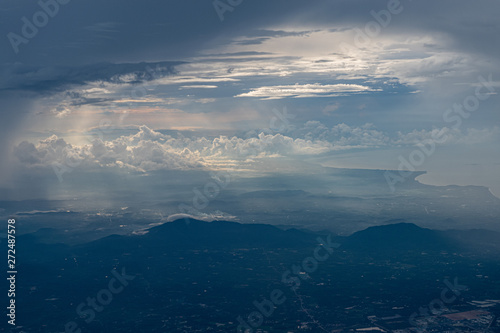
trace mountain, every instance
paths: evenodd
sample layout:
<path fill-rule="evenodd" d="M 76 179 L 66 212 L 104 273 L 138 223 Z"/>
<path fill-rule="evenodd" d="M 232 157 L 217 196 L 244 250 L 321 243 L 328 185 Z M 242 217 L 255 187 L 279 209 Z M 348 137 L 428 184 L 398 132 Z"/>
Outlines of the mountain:
<path fill-rule="evenodd" d="M 385 254 L 388 251 L 398 252 L 403 251 L 427 251 L 450 250 L 453 246 L 452 241 L 442 233 L 434 230 L 419 227 L 411 223 L 399 223 L 387 225 L 371 227 L 355 233 L 347 238 L 342 245 L 342 249 L 357 251 L 369 251 L 375 253 L 381 253 Z"/>
<path fill-rule="evenodd" d="M 235 222 L 223 221 L 208 222 L 187 218 L 162 224 L 142 231 L 135 235 L 124 236 L 112 235 L 90 243 L 81 245 L 76 248 L 92 248 L 97 249 L 117 247 L 122 249 L 124 244 L 131 246 L 139 244 L 145 248 L 154 246 L 166 249 L 207 249 L 256 248 L 294 247 L 301 248 L 315 244 L 317 235 L 300 231 L 293 229 L 283 230 L 271 225 L 261 224 L 243 224 Z"/>
<path fill-rule="evenodd" d="M 384 255 L 388 252 L 399 253 L 407 251 L 423 252 L 436 251 L 464 251 L 480 253 L 496 252 L 500 251 L 500 233 L 494 231 L 477 229 L 469 230 L 434 230 L 423 228 L 411 223 L 397 223 L 372 227 L 357 232 L 346 238 L 342 245 L 343 249 L 352 251 L 367 252 Z"/>

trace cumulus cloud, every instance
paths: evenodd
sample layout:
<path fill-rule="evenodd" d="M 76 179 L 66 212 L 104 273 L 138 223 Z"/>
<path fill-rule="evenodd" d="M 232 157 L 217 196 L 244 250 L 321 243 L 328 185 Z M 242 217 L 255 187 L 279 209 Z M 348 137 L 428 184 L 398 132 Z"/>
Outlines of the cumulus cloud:
<path fill-rule="evenodd" d="M 245 139 L 236 137 L 222 136 L 210 139 L 204 137 L 196 138 L 176 138 L 153 130 L 145 126 L 140 126 L 139 130 L 135 135 L 124 136 L 108 141 L 97 139 L 88 144 L 80 146 L 73 145 L 55 135 L 40 141 L 37 145 L 24 141 L 16 147 L 14 152 L 19 161 L 26 165 L 51 165 L 55 163 L 72 166 L 124 168 L 144 172 L 165 169 L 192 169 L 209 167 L 222 161 L 240 160 L 286 155 L 311 155 L 322 153 L 331 150 L 331 143 L 319 140 L 311 140 L 300 138 L 295 139 L 281 134 L 267 134 L 261 133 L 255 137 Z"/>
<path fill-rule="evenodd" d="M 500 128 L 496 126 L 492 128 L 477 129 L 471 128 L 463 130 L 452 128 L 443 127 L 443 128 L 437 128 L 430 130 L 416 130 L 406 133 L 398 132 L 397 137 L 393 141 L 394 144 L 399 145 L 414 145 L 429 141 L 434 141 L 440 144 L 473 144 L 497 142 L 500 138 Z"/>
<path fill-rule="evenodd" d="M 98 139 L 81 146 L 73 145 L 54 135 L 35 144 L 24 141 L 15 148 L 14 152 L 19 161 L 26 166 L 49 166 L 55 163 L 72 167 L 103 168 L 117 168 L 142 172 L 161 170 L 182 170 L 212 168 L 223 166 L 247 168 L 249 162 L 259 159 L 282 157 L 312 156 L 339 150 L 366 148 L 373 148 L 417 145 L 432 139 L 440 144 L 453 144 L 494 142 L 500 138 L 500 129 L 496 127 L 491 129 L 471 129 L 464 131 L 452 129 L 415 130 L 411 132 L 392 135 L 376 129 L 372 123 L 357 127 L 352 127 L 343 123 L 328 127 L 317 121 L 308 121 L 301 128 L 296 128 L 285 134 L 278 133 L 270 134 L 255 132 L 246 138 L 222 136 L 212 138 L 202 137 L 189 138 L 181 136 L 175 137 L 153 130 L 146 126 L 140 126 L 138 132 L 132 135 L 125 135 L 113 140 L 105 141 Z"/>
<path fill-rule="evenodd" d="M 123 137 L 113 141 L 103 141 L 98 139 L 87 145 L 78 146 L 67 143 L 63 138 L 59 138 L 55 135 L 39 142 L 36 146 L 25 141 L 20 143 L 14 150 L 15 155 L 23 164 L 48 166 L 58 164 L 72 168 L 77 167 L 93 168 L 98 167 L 119 167 L 143 172 L 161 169 L 190 169 L 202 166 L 200 159 L 187 149 L 179 150 L 174 149 L 157 141 L 155 134 L 160 134 L 141 126 L 141 131 L 136 135 L 128 137 Z"/>
<path fill-rule="evenodd" d="M 293 136 L 298 136 L 303 137 L 308 140 L 319 140 L 331 143 L 335 149 L 360 148 L 384 146 L 390 144 L 391 140 L 388 134 L 382 132 L 376 129 L 374 125 L 369 123 L 356 127 L 352 127 L 344 123 L 338 124 L 330 128 L 318 121 L 308 121 L 301 127 L 293 131 Z"/>
<path fill-rule="evenodd" d="M 301 137 L 310 141 L 320 141 L 330 143 L 334 149 L 340 149 L 377 147 L 412 146 L 431 140 L 439 144 L 473 144 L 497 142 L 500 138 L 500 128 L 496 127 L 480 129 L 471 128 L 462 130 L 444 127 L 440 128 L 415 130 L 408 132 L 402 132 L 390 133 L 378 130 L 373 124 L 367 123 L 361 126 L 350 126 L 344 123 L 338 124 L 332 127 L 328 127 L 319 121 L 308 121 L 302 127 L 296 128 L 287 133 L 293 137 Z"/>

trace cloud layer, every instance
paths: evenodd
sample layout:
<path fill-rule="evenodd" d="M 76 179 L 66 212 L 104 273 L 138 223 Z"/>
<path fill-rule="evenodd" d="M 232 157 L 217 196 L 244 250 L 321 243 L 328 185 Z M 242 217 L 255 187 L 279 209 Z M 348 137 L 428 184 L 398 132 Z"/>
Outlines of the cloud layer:
<path fill-rule="evenodd" d="M 143 172 L 162 170 L 217 168 L 223 166 L 235 168 L 248 167 L 249 160 L 271 158 L 281 156 L 289 157 L 310 156 L 341 150 L 406 146 L 410 147 L 431 141 L 439 144 L 490 143 L 500 139 L 500 128 L 461 131 L 449 128 L 415 131 L 404 133 L 399 132 L 393 136 L 378 130 L 371 123 L 360 127 L 352 127 L 342 123 L 330 128 L 316 121 L 309 121 L 300 128 L 290 130 L 285 134 L 266 134 L 269 129 L 247 138 L 221 136 L 213 138 L 201 137 L 196 138 L 174 137 L 151 129 L 146 126 L 141 126 L 135 135 L 122 136 L 114 140 L 106 141 L 99 139 L 85 145 L 79 146 L 70 144 L 55 135 L 40 141 L 35 145 L 26 141 L 21 142 L 14 150 L 16 158 L 25 166 L 37 166 L 64 165 L 70 167 L 105 168 L 118 168 Z"/>

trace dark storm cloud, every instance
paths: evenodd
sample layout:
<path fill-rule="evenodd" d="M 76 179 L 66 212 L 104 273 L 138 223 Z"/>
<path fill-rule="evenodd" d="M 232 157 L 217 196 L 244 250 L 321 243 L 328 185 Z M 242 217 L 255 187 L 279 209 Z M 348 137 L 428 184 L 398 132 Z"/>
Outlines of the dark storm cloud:
<path fill-rule="evenodd" d="M 224 44 L 236 37 L 246 36 L 253 38 L 256 43 L 269 37 L 291 33 L 283 31 L 272 31 L 265 28 L 286 24 L 292 26 L 324 26 L 330 29 L 356 27 L 362 27 L 373 18 L 370 11 L 378 12 L 387 8 L 389 1 L 326 1 L 314 0 L 305 2 L 297 0 L 255 1 L 244 1 L 232 11 L 225 12 L 224 21 L 220 21 L 211 1 L 156 1 L 152 0 L 123 2 L 116 0 L 102 2 L 95 0 L 81 1 L 73 0 L 59 8 L 58 12 L 26 45 L 22 44 L 18 54 L 14 53 L 8 38 L 2 38 L 0 46 L 3 51 L 0 55 L 0 62 L 48 65 L 58 64 L 64 65 L 105 62 L 127 62 L 175 60 L 193 56 L 202 49 Z M 500 11 L 500 2 L 489 0 L 472 2 L 463 0 L 433 1 L 417 1 L 401 0 L 402 13 L 394 17 L 386 31 L 415 31 L 444 33 L 455 39 L 456 47 L 492 56 L 498 54 L 500 46 L 498 39 L 499 26 L 497 18 Z M 21 34 L 23 16 L 29 20 L 41 9 L 37 3 L 29 1 L 17 1 L 3 6 L 6 14 L 0 23 L 0 32 L 5 36 L 10 32 Z"/>
<path fill-rule="evenodd" d="M 263 23 L 281 22 L 299 1 L 258 2 L 248 2 L 240 6 L 221 24 L 211 1 L 137 1 L 124 3 L 116 0 L 108 1 L 72 1 L 65 5 L 60 5 L 57 14 L 30 39 L 28 43 L 19 45 L 19 52 L 15 54 L 8 38 L 2 38 L 1 46 L 4 51 L 0 56 L 3 62 L 19 62 L 45 65 L 53 63 L 68 64 L 113 61 L 127 62 L 134 61 L 156 61 L 162 59 L 177 59 L 192 55 L 216 38 L 230 38 L 250 29 L 260 29 Z M 9 14 L 2 22 L 0 28 L 4 36 L 11 32 L 22 36 L 23 16 L 33 22 L 33 15 L 42 9 L 34 2 L 23 1 L 8 5 Z"/>
<path fill-rule="evenodd" d="M 4 65 L 2 79 L 0 82 L 0 91 L 13 90 L 21 90 L 37 92 L 56 91 L 67 88 L 71 85 L 81 85 L 91 82 L 106 82 L 119 84 L 123 83 L 136 84 L 155 79 L 170 74 L 175 73 L 174 67 L 183 62 L 166 62 L 146 63 L 143 62 L 139 63 L 129 63 L 119 64 L 103 63 L 90 65 L 70 67 L 45 67 L 16 65 L 10 66 Z"/>

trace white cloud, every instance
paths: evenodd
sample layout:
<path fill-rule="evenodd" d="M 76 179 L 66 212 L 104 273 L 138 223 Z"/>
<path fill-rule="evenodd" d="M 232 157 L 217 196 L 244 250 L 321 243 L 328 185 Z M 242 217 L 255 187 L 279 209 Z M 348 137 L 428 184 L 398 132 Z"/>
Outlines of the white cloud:
<path fill-rule="evenodd" d="M 37 145 L 24 141 L 15 148 L 15 155 L 24 166 L 50 166 L 57 163 L 71 167 L 91 168 L 118 168 L 143 172 L 158 170 L 181 170 L 211 168 L 234 168 L 238 169 L 253 168 L 248 164 L 258 160 L 264 162 L 277 157 L 313 156 L 338 150 L 403 146 L 412 146 L 437 137 L 447 140 L 438 144 L 455 144 L 495 142 L 500 138 L 500 129 L 496 127 L 489 129 L 470 129 L 466 131 L 445 128 L 439 129 L 414 131 L 407 133 L 399 132 L 392 136 L 376 129 L 371 123 L 356 128 L 343 123 L 330 128 L 317 121 L 308 121 L 302 127 L 294 129 L 286 134 L 267 134 L 263 131 L 248 138 L 222 136 L 214 138 L 198 137 L 191 138 L 181 137 L 176 138 L 153 130 L 146 126 L 140 126 L 137 134 L 120 137 L 109 141 L 95 140 L 91 143 L 79 146 L 70 144 L 55 135 L 40 141 Z"/>
<path fill-rule="evenodd" d="M 340 103 L 336 102 L 338 103 L 329 104 L 322 109 L 323 113 L 327 115 L 334 112 L 338 110 L 340 106 Z"/>
<path fill-rule="evenodd" d="M 279 85 L 273 86 L 265 86 L 257 88 L 247 93 L 243 93 L 234 97 L 257 97 L 263 99 L 279 99 L 289 97 L 299 98 L 314 97 L 332 97 L 342 95 L 357 93 L 368 92 L 378 90 L 366 86 L 355 84 L 339 84 L 323 85 L 319 83 L 312 84 Z"/>
<path fill-rule="evenodd" d="M 39 142 L 36 146 L 27 142 L 20 143 L 15 150 L 15 154 L 22 163 L 30 165 L 50 166 L 56 163 L 72 168 L 77 167 L 93 168 L 98 167 L 113 167 L 126 168 L 139 171 L 148 171 L 162 169 L 185 169 L 198 168 L 202 166 L 200 158 L 187 149 L 177 150 L 156 140 L 163 138 L 161 134 L 153 131 L 143 125 L 136 135 L 125 137 L 112 141 L 95 140 L 90 144 L 79 146 L 69 144 L 65 140 L 54 135 Z"/>
<path fill-rule="evenodd" d="M 215 85 L 214 85 L 184 85 L 179 88 L 186 89 L 214 89 L 219 87 Z"/>
<path fill-rule="evenodd" d="M 472 128 L 464 130 L 443 127 L 443 128 L 428 130 L 416 130 L 406 133 L 397 132 L 397 137 L 393 141 L 394 144 L 401 145 L 414 145 L 429 141 L 434 141 L 440 144 L 469 144 L 492 143 L 500 140 L 500 128 L 498 127 L 479 129 Z"/>
<path fill-rule="evenodd" d="M 294 130 L 290 135 L 303 137 L 308 140 L 319 140 L 331 143 L 335 149 L 363 148 L 370 147 L 379 147 L 389 145 L 391 142 L 389 135 L 378 130 L 371 124 L 366 124 L 359 127 L 352 127 L 343 123 L 334 126 L 330 128 L 318 121 L 308 121 L 300 128 Z"/>
<path fill-rule="evenodd" d="M 270 158 L 283 155 L 311 155 L 318 154 L 331 150 L 331 145 L 327 142 L 319 140 L 311 140 L 299 138 L 295 139 L 279 134 L 274 135 L 261 133 L 256 137 L 244 139 L 236 137 L 221 136 L 216 138 L 210 139 L 204 137 L 196 138 L 174 138 L 151 129 L 146 126 L 140 126 L 138 133 L 109 141 L 95 140 L 90 144 L 79 146 L 70 144 L 55 135 L 40 141 L 37 145 L 24 141 L 16 147 L 15 154 L 20 162 L 26 165 L 40 165 L 49 166 L 55 163 L 66 165 L 91 168 L 100 167 L 124 168 L 144 172 L 165 169 L 195 169 L 230 163 L 236 164 L 249 158 Z"/>

